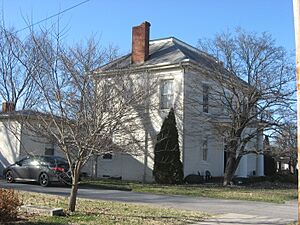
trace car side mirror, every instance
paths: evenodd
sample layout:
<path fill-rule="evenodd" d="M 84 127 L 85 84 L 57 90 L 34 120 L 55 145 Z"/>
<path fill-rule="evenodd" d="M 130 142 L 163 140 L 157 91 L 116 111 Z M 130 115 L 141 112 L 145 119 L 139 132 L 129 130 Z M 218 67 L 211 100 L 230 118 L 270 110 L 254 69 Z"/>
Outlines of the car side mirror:
<path fill-rule="evenodd" d="M 15 163 L 19 166 L 22 166 L 22 163 L 19 161 Z"/>

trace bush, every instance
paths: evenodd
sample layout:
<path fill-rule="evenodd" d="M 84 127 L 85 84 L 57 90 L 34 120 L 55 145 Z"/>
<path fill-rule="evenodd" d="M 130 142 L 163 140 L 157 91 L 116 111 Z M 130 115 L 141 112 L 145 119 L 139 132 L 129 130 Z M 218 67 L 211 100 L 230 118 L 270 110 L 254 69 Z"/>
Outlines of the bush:
<path fill-rule="evenodd" d="M 268 178 L 272 182 L 278 182 L 285 183 L 298 184 L 298 177 L 297 175 L 289 174 L 277 174 Z"/>
<path fill-rule="evenodd" d="M 245 185 L 259 183 L 264 182 L 279 183 L 294 184 L 298 184 L 298 179 L 297 175 L 287 174 L 276 174 L 272 176 L 259 176 L 261 177 L 252 176 L 247 178 L 243 178 L 237 177 L 233 179 L 235 185 L 236 184 L 240 184 Z"/>
<path fill-rule="evenodd" d="M 267 176 L 251 176 L 250 179 L 250 183 L 256 183 L 270 181 L 270 178 Z"/>
<path fill-rule="evenodd" d="M 21 200 L 20 202 L 18 195 L 14 192 L 16 191 L 12 190 L 0 189 L 0 222 L 2 222 L 14 220 L 17 218 L 18 212 L 18 207 L 21 206 Z"/>
<path fill-rule="evenodd" d="M 191 174 L 189 175 L 184 178 L 184 182 L 188 184 L 199 184 L 204 183 L 204 179 L 203 176 L 194 174 Z"/>

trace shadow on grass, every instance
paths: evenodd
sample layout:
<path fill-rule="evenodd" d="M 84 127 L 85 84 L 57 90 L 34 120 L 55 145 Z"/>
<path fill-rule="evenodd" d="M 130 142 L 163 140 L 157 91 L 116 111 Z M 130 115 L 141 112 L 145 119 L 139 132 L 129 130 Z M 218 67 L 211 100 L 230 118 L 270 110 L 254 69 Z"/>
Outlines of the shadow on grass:
<path fill-rule="evenodd" d="M 119 186 L 101 184 L 92 184 L 84 183 L 79 185 L 79 189 L 98 189 L 111 190 L 128 191 L 132 191 L 132 189 L 128 187 L 124 186 L 126 187 Z"/>
<path fill-rule="evenodd" d="M 128 221 L 126 222 L 134 221 L 138 221 L 142 220 L 142 221 L 154 223 L 157 221 L 164 221 L 168 224 L 173 224 L 175 221 L 180 222 L 183 224 L 194 224 L 198 222 L 203 221 L 208 215 L 198 216 L 189 215 L 191 216 L 169 215 L 168 214 L 162 215 L 151 215 L 143 214 L 139 215 L 134 213 L 133 214 L 111 213 L 102 213 L 86 212 L 84 213 L 76 213 L 72 215 L 69 215 L 65 217 L 46 217 L 23 215 L 16 220 L 8 222 L 4 222 L 0 221 L 0 225 L 67 225 L 72 224 L 77 222 L 78 218 L 88 224 L 96 222 L 96 221 L 100 222 L 99 224 L 105 224 L 98 220 L 99 218 L 104 217 L 105 221 L 113 219 L 120 219 L 120 221 Z"/>

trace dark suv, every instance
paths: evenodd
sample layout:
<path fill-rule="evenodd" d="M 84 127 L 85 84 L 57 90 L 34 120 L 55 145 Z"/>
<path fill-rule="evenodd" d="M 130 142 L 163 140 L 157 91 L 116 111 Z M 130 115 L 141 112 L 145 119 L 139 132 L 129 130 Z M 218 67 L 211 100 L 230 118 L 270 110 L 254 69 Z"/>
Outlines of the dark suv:
<path fill-rule="evenodd" d="M 31 181 L 38 182 L 42 186 L 48 186 L 52 182 L 61 182 L 67 184 L 71 182 L 71 174 L 69 170 L 69 165 L 66 159 L 56 156 L 29 156 L 7 167 L 3 172 L 4 177 L 5 177 L 7 182 L 10 183 L 16 181 Z"/>

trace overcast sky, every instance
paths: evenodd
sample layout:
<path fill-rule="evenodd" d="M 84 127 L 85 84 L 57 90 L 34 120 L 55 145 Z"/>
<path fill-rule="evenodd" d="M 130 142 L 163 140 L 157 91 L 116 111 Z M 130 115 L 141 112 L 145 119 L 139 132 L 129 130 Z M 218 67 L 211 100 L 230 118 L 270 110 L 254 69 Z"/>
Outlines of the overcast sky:
<path fill-rule="evenodd" d="M 59 12 L 74 6 L 82 2 L 83 4 L 67 11 L 60 16 L 60 21 L 61 27 L 66 27 L 68 31 L 65 41 L 71 44 L 86 39 L 92 35 L 96 35 L 105 47 L 110 43 L 118 45 L 121 53 L 126 53 L 130 51 L 131 47 L 131 28 L 145 21 L 149 21 L 151 25 L 150 37 L 154 39 L 173 36 L 194 46 L 196 45 L 199 38 L 211 38 L 215 33 L 228 30 L 232 30 L 236 27 L 241 27 L 248 31 L 254 31 L 259 33 L 265 31 L 269 32 L 276 40 L 278 45 L 282 45 L 290 51 L 294 50 L 294 40 L 293 21 L 292 0 L 180 0 L 105 0 L 91 0 L 87 1 L 83 0 L 2 0 L 2 13 L 6 26 L 12 26 L 19 30 L 27 26 L 26 20 L 35 23 Z M 56 17 L 39 24 L 39 26 L 48 26 L 58 20 Z"/>

